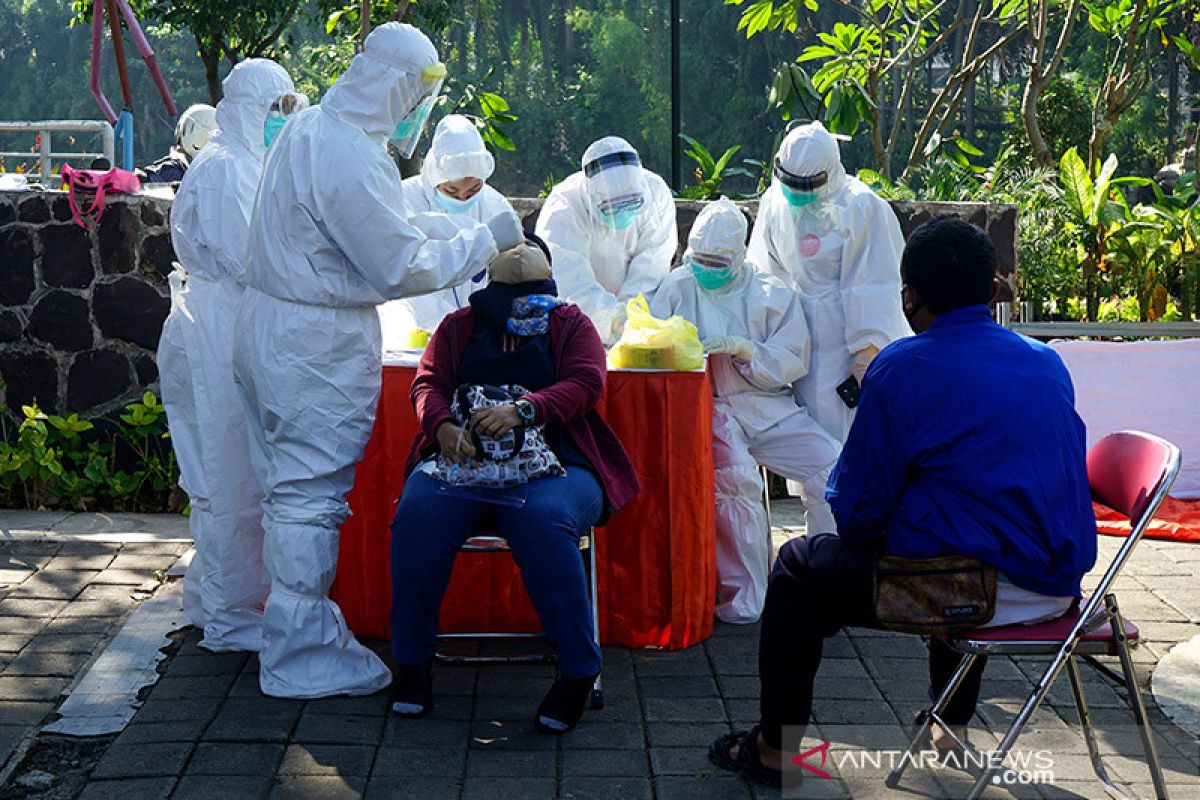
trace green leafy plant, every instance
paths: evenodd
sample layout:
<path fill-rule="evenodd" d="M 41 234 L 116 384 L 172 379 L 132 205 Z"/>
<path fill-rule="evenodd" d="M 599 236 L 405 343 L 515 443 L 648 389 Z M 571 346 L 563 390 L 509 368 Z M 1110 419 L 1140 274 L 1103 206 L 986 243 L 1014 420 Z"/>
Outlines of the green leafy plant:
<path fill-rule="evenodd" d="M 759 173 L 748 169 L 746 165 L 762 166 L 758 162 L 747 160 L 743 162 L 743 166 L 729 166 L 732 159 L 741 149 L 740 145 L 727 148 L 722 155 L 717 157 L 693 137 L 681 133 L 679 137 L 687 143 L 688 147 L 684 154 L 696 164 L 694 175 L 695 183 L 684 188 L 680 193 L 680 197 L 697 200 L 715 200 L 724 195 L 723 186 L 725 179 L 736 176 L 758 179 Z"/>
<path fill-rule="evenodd" d="M 65 416 L 45 414 L 35 401 L 21 408 L 21 417 L 13 436 L 9 430 L 9 409 L 0 403 L 0 505 L 30 508 L 68 508 L 73 510 L 160 511 L 169 509 L 179 475 L 167 432 L 165 411 L 155 395 L 147 392 L 140 401 L 127 406 L 108 434 L 99 436 L 97 426 L 73 413 Z"/>

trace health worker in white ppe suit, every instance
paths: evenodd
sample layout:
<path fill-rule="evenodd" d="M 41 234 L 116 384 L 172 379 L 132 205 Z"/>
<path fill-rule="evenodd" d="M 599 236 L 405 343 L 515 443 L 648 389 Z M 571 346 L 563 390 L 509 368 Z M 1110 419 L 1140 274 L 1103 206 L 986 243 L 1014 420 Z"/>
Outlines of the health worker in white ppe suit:
<path fill-rule="evenodd" d="M 606 346 L 615 344 L 624 328 L 627 301 L 642 292 L 648 300 L 669 271 L 678 243 L 674 202 L 670 190 L 661 177 L 643 168 L 636 150 L 623 139 L 611 135 L 594 143 L 584 152 L 581 171 L 570 176 L 553 189 L 541 209 L 535 232 L 549 245 L 555 266 L 555 274 L 561 297 L 580 306 L 593 322 Z"/>
<path fill-rule="evenodd" d="M 714 396 L 713 429 L 717 516 L 718 617 L 726 622 L 747 623 L 759 619 L 765 599 L 771 548 L 759 464 L 800 484 L 809 532 L 833 532 L 837 528 L 824 495 L 825 487 L 840 445 L 794 402 L 791 384 L 806 375 L 809 365 L 809 335 L 805 315 L 795 291 L 746 262 L 747 219 L 735 204 L 725 198 L 710 204 L 696 217 L 682 263 L 662 284 L 650 308 L 661 319 L 677 314 L 693 322 L 709 355 L 708 369 Z"/>
<path fill-rule="evenodd" d="M 289 120 L 269 151 L 252 218 L 246 284 L 235 327 L 234 370 L 247 411 L 255 473 L 264 489 L 264 562 L 271 586 L 265 606 L 259 687 L 266 695 L 297 698 L 374 693 L 390 683 L 388 667 L 350 634 L 339 608 L 327 596 L 337 566 L 339 527 L 350 513 L 345 499 L 372 428 L 381 386 L 381 343 L 377 306 L 385 301 L 455 285 L 484 269 L 500 247 L 514 246 L 524 240 L 516 215 L 488 222 L 495 231 L 467 220 L 451 239 L 431 240 L 407 222 L 397 167 L 384 148 L 390 135 L 405 158 L 410 155 L 435 103 L 445 71 L 430 40 L 416 29 L 397 22 L 375 28 L 349 67 L 320 103 Z"/>
<path fill-rule="evenodd" d="M 172 442 L 181 470 L 181 485 L 190 497 L 190 524 L 197 550 L 184 582 L 185 611 L 204 636 L 200 646 L 213 651 L 259 651 L 262 638 L 262 606 L 268 591 L 262 560 L 261 494 L 253 476 L 245 418 L 233 374 L 233 333 L 254 199 L 270 137 L 270 109 L 284 101 L 291 109 L 306 103 L 283 68 L 268 59 L 250 59 L 237 64 L 222 83 L 224 96 L 215 109 L 218 132 L 199 154 L 182 180 L 170 214 L 172 242 L 180 264 L 170 277 L 172 308 L 164 326 L 157 356 L 163 399 L 171 426 Z"/>
<path fill-rule="evenodd" d="M 409 211 L 413 213 L 441 213 L 459 216 L 478 222 L 485 222 L 512 209 L 506 198 L 486 183 L 495 170 L 495 159 L 487 149 L 477 128 L 466 116 L 448 115 L 438 122 L 420 174 L 403 180 L 402 192 Z M 480 283 L 471 280 L 431 294 L 389 302 L 379 307 L 384 350 L 405 349 L 408 334 L 415 330 L 433 332 L 446 315 L 467 305 L 467 298 L 476 288 L 481 288 L 486 273 L 477 273 Z"/>
<path fill-rule="evenodd" d="M 860 384 L 874 355 L 893 340 L 912 334 L 901 308 L 899 262 L 905 244 L 897 219 L 888 204 L 842 167 L 837 142 L 818 121 L 792 129 L 784 139 L 776 157 L 772 184 L 763 196 L 750 244 L 749 260 L 799 292 L 810 332 L 812 351 L 810 372 L 795 385 L 798 402 L 833 436 L 844 443 L 854 413 L 838 394 L 838 388 L 852 376 Z"/>

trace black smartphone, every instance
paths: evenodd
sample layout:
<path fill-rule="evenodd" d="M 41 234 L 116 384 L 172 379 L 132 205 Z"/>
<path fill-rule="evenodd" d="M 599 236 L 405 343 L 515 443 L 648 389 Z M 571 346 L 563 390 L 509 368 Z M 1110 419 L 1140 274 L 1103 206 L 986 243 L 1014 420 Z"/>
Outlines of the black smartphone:
<path fill-rule="evenodd" d="M 847 407 L 852 409 L 856 408 L 860 401 L 861 388 L 857 378 L 852 375 L 836 387 L 836 391 L 841 400 Z"/>

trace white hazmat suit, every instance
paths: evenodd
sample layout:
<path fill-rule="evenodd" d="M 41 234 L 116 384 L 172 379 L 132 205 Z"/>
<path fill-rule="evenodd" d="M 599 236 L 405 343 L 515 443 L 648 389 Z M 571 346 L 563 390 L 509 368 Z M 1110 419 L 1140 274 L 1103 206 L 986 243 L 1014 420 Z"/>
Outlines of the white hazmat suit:
<path fill-rule="evenodd" d="M 670 189 L 659 176 L 641 167 L 637 153 L 625 140 L 611 135 L 594 143 L 584 153 L 581 170 L 554 187 L 541 209 L 535 233 L 547 243 L 552 254 L 556 281 L 562 297 L 578 305 L 591 318 L 607 347 L 619 340 L 625 321 L 625 303 L 641 292 L 649 300 L 669 271 L 678 243 L 675 208 Z"/>
<path fill-rule="evenodd" d="M 783 140 L 776 161 L 775 178 L 762 199 L 750 243 L 749 260 L 799 292 L 809 327 L 812 349 L 810 370 L 795 386 L 798 401 L 832 436 L 844 442 L 854 415 L 835 390 L 854 372 L 860 378 L 873 355 L 893 340 L 912 334 L 901 309 L 899 263 L 905 243 L 897 220 L 889 205 L 855 177 L 847 176 L 840 160 L 837 141 L 817 122 L 795 128 Z M 809 203 L 798 207 L 787 198 L 791 183 L 813 191 L 793 193 L 793 201 Z"/>
<path fill-rule="evenodd" d="M 811 532 L 833 532 L 837 528 L 824 497 L 825 484 L 837 456 L 838 444 L 794 402 L 790 384 L 806 375 L 809 364 L 808 328 L 800 302 L 791 289 L 745 262 L 747 221 L 740 209 L 726 198 L 708 205 L 698 216 L 690 234 L 682 266 L 671 273 L 660 288 L 650 308 L 658 318 L 678 314 L 694 323 L 710 355 L 708 368 L 714 396 L 714 453 L 717 507 L 718 618 L 733 623 L 753 622 L 760 616 L 765 599 L 771 546 L 758 464 L 800 483 L 807 510 L 807 529 Z"/>
<path fill-rule="evenodd" d="M 410 213 L 450 213 L 481 224 L 512 209 L 508 200 L 486 182 L 494 171 L 495 161 L 474 124 L 463 115 L 447 115 L 438 124 L 420 174 L 403 180 L 402 193 Z M 469 281 L 423 296 L 391 301 L 379 307 L 384 351 L 406 349 L 406 335 L 417 328 L 432 333 L 446 315 L 467 305 L 468 296 L 483 285 Z M 439 184 L 474 178 L 485 182 L 479 192 L 466 203 L 447 196 L 438 189 Z"/>
<path fill-rule="evenodd" d="M 385 151 L 385 139 L 403 126 L 408 136 L 420 131 L 410 122 L 437 88 L 431 79 L 444 72 L 431 41 L 412 26 L 390 22 L 373 30 L 351 65 L 317 106 L 298 113 L 283 129 L 268 154 L 251 224 L 247 286 L 236 321 L 234 368 L 248 412 L 255 472 L 264 489 L 264 562 L 271 586 L 265 608 L 260 687 L 266 695 L 297 698 L 372 693 L 387 686 L 391 677 L 383 661 L 353 638 L 338 607 L 326 597 L 336 570 L 339 526 L 350 513 L 345 499 L 372 428 L 381 385 L 380 329 L 376 306 L 390 299 L 442 289 L 481 271 L 497 252 L 497 236 L 517 244 L 521 236 L 517 218 L 489 222 L 498 232 L 470 223 L 449 240 L 429 240 L 407 222 L 397 167 Z"/>
<path fill-rule="evenodd" d="M 233 374 L 233 330 L 244 268 L 251 213 L 265 154 L 263 127 L 271 103 L 294 88 L 286 71 L 268 59 L 250 59 L 237 64 L 223 82 L 224 98 L 216 108 L 219 131 L 192 163 L 180 186 L 170 214 L 172 241 L 182 267 L 170 276 L 172 307 L 164 326 L 157 356 L 163 399 L 170 423 L 174 450 L 181 469 L 181 485 L 190 496 L 190 524 L 197 550 L 185 580 L 185 608 L 193 623 L 203 631 L 202 647 L 215 651 L 260 650 L 262 635 L 262 606 L 268 590 L 262 562 L 261 495 L 251 469 L 245 418 Z"/>

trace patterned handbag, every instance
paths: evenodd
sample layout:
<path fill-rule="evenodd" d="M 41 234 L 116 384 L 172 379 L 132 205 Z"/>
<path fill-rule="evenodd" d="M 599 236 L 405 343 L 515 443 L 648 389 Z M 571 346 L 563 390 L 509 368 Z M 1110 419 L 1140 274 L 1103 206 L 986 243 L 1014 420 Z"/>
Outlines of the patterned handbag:
<path fill-rule="evenodd" d="M 885 555 L 876 563 L 874 604 L 877 618 L 884 629 L 903 632 L 933 635 L 951 633 L 981 627 L 994 616 L 997 585 L 997 571 L 974 558 L 963 556 L 950 556 L 916 559 Z"/>
<path fill-rule="evenodd" d="M 468 428 L 473 410 L 511 404 L 529 392 L 519 385 L 498 386 L 463 384 L 456 389 L 451 405 L 451 411 L 458 425 L 471 436 L 476 455 L 472 466 L 456 466 L 449 463 L 439 453 L 434 476 L 450 485 L 490 489 L 504 489 L 519 486 L 541 477 L 566 475 L 566 471 L 545 440 L 543 426 L 517 426 L 496 440 Z"/>

